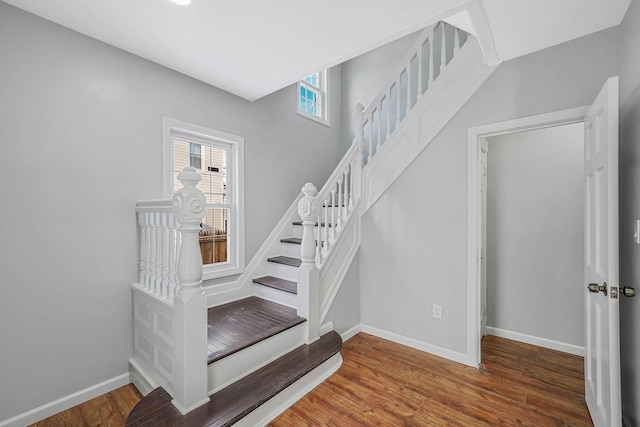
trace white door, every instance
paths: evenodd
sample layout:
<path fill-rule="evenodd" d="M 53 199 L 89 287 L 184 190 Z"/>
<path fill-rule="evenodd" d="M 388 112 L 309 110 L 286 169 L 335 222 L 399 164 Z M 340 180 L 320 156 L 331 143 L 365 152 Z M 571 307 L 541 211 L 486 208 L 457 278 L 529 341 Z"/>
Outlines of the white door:
<path fill-rule="evenodd" d="M 620 427 L 622 423 L 620 377 L 619 320 L 619 253 L 618 230 L 618 77 L 609 78 L 585 117 L 585 270 L 585 280 L 587 285 L 585 301 L 586 311 L 585 398 L 595 427 Z"/>

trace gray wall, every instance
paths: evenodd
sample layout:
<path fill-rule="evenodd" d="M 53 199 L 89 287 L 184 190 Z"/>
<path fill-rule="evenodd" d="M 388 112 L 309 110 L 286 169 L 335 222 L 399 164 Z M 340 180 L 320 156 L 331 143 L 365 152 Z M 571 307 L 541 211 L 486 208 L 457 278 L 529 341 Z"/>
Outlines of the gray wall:
<path fill-rule="evenodd" d="M 127 372 L 127 361 L 132 353 L 131 285 L 137 278 L 137 240 L 134 208 L 136 200 L 162 197 L 162 116 L 172 117 L 245 137 L 246 258 L 248 262 L 307 180 L 322 185 L 345 151 L 339 140 L 341 124 L 339 68 L 332 71 L 331 129 L 296 115 L 294 86 L 252 103 L 19 10 L 0 1 L 0 172 L 0 217 L 2 292 L 0 303 L 0 416 L 3 420 Z"/>
<path fill-rule="evenodd" d="M 621 284 L 634 287 L 640 292 L 640 246 L 633 243 L 633 221 L 640 218 L 640 54 L 640 2 L 633 0 L 620 28 L 620 136 L 620 230 L 621 260 L 620 264 Z M 620 299 L 621 331 L 621 356 L 623 413 L 629 420 L 631 426 L 640 426 L 640 327 L 640 297 Z"/>
<path fill-rule="evenodd" d="M 578 346 L 584 347 L 583 223 L 584 199 L 583 155 L 584 125 L 579 123 L 570 125 L 506 134 L 489 138 L 487 186 L 487 326 Z"/>
<path fill-rule="evenodd" d="M 425 150 L 396 181 L 363 218 L 362 245 L 360 252 L 360 267 L 362 323 L 455 351 L 466 353 L 467 221 L 467 130 L 471 127 L 591 104 L 607 78 L 618 73 L 617 29 L 611 29 L 504 63 L 487 81 Z M 443 320 L 432 319 L 431 307 L 434 303 L 443 305 Z M 344 79 L 343 87 L 351 83 Z"/>

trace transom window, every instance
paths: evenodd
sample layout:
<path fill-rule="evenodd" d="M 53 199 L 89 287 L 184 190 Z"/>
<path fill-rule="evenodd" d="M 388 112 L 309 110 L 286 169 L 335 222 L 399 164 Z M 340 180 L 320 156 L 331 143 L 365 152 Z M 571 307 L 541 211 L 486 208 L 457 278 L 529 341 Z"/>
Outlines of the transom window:
<path fill-rule="evenodd" d="M 196 168 L 203 178 L 197 187 L 206 195 L 206 214 L 201 225 L 199 240 L 203 265 L 203 279 L 208 279 L 241 273 L 244 269 L 244 221 L 242 177 L 243 151 L 243 138 L 233 135 L 187 123 L 165 118 L 164 122 L 165 144 L 165 187 L 168 198 L 182 186 L 176 177 L 187 165 Z"/>
<path fill-rule="evenodd" d="M 310 75 L 298 83 L 298 93 L 297 108 L 298 114 L 319 122 L 329 126 L 328 95 L 328 71 L 324 70 Z"/>

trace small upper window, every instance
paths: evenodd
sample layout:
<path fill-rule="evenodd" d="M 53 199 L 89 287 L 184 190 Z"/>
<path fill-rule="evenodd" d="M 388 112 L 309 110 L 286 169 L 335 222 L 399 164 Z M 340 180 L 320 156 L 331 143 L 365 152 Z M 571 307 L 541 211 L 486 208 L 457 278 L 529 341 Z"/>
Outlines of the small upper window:
<path fill-rule="evenodd" d="M 298 114 L 317 121 L 328 126 L 329 122 L 328 95 L 328 71 L 324 70 L 310 75 L 298 83 L 298 91 L 297 108 Z"/>

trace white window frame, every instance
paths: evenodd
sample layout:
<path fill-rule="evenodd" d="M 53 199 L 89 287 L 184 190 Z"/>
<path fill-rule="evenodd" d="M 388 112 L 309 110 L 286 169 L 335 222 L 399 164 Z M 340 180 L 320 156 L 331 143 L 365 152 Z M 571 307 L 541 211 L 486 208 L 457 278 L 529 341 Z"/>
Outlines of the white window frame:
<path fill-rule="evenodd" d="M 330 126 L 329 91 L 330 84 L 329 77 L 329 69 L 325 69 L 317 73 L 319 74 L 319 83 L 317 87 L 305 81 L 304 79 L 299 81 L 297 85 L 296 96 L 296 107 L 298 115 L 299 115 L 317 122 L 326 126 Z M 300 108 L 300 90 L 302 86 L 307 86 L 315 89 L 318 91 L 321 98 L 321 102 L 320 115 L 315 115 Z"/>
<path fill-rule="evenodd" d="M 208 128 L 198 125 L 166 117 L 163 117 L 163 183 L 164 199 L 172 198 L 174 191 L 174 139 L 206 145 L 229 147 L 230 157 L 227 167 L 227 176 L 232 182 L 231 189 L 233 193 L 228 195 L 232 202 L 230 208 L 228 230 L 232 240 L 228 245 L 228 261 L 203 266 L 203 281 L 242 273 L 245 268 L 245 225 L 244 202 L 244 138 L 239 136 Z"/>

